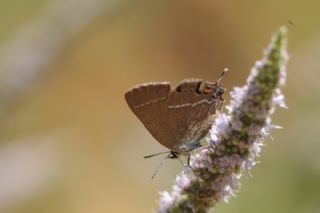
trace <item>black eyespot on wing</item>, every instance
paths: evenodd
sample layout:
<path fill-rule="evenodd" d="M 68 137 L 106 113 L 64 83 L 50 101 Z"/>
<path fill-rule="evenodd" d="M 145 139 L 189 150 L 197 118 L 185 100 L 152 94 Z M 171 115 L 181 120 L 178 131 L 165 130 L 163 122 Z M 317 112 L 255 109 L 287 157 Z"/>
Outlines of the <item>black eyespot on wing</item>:
<path fill-rule="evenodd" d="M 183 80 L 181 83 L 180 82 L 177 86 L 175 90 L 177 92 L 194 92 L 199 93 L 196 91 L 198 91 L 202 82 L 201 79 L 187 79 Z"/>
<path fill-rule="evenodd" d="M 183 90 L 181 89 L 182 85 L 180 84 L 176 87 L 175 91 L 177 92 L 181 92 Z"/>
<path fill-rule="evenodd" d="M 199 82 L 196 88 L 195 93 L 199 95 L 203 93 L 202 92 L 203 82 Z"/>

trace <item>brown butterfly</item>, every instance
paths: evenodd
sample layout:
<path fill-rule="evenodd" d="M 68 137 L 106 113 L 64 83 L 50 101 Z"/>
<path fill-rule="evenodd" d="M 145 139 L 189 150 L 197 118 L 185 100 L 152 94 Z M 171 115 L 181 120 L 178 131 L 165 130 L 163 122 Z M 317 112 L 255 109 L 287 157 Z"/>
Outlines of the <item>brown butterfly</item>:
<path fill-rule="evenodd" d="M 225 69 L 218 80 L 215 83 L 205 82 L 199 79 L 184 79 L 175 89 L 171 90 L 169 82 L 155 82 L 138 85 L 131 89 L 125 93 L 125 98 L 129 106 L 134 113 L 144 125 L 154 138 L 161 144 L 169 149 L 169 152 L 162 152 L 144 157 L 147 158 L 164 153 L 170 153 L 166 158 L 177 158 L 180 154 L 188 156 L 188 165 L 189 163 L 189 152 L 201 146 L 200 141 L 208 132 L 219 110 L 221 109 L 223 101 L 222 95 L 226 89 L 220 87 L 220 81 L 227 70 Z"/>

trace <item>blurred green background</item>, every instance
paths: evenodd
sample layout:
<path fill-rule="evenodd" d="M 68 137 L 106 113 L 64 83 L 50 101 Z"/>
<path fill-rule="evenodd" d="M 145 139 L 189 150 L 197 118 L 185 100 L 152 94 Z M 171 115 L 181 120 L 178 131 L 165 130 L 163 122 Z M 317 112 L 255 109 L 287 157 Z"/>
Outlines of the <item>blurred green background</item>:
<path fill-rule="evenodd" d="M 169 81 L 176 85 L 183 78 L 195 77 L 214 81 L 226 66 L 230 69 L 222 84 L 230 91 L 235 86 L 241 86 L 255 61 L 262 57 L 262 50 L 268 43 L 273 32 L 283 24 L 289 27 L 289 51 L 291 58 L 288 69 L 288 80 L 284 91 L 289 110 L 277 109 L 273 121 L 285 128 L 273 132 L 274 141 L 269 139 L 257 166 L 252 171 L 254 178 L 244 176 L 241 192 L 227 204 L 220 204 L 215 212 L 225 213 L 234 212 L 301 212 L 320 213 L 320 146 L 319 142 L 320 94 L 320 1 L 305 0 L 255 1 L 251 0 L 233 1 L 137 0 L 133 1 L 37 0 L 0 0 L 0 129 L 0 213 L 87 213 L 126 212 L 135 213 L 150 212 L 157 207 L 158 191 L 169 190 L 176 174 L 182 169 L 178 161 L 169 161 L 163 167 L 154 181 L 149 180 L 161 158 L 145 160 L 141 156 L 167 150 L 156 142 L 128 108 L 123 97 L 124 91 L 137 84 L 152 81 Z M 224 96 L 229 101 L 229 93 Z"/>

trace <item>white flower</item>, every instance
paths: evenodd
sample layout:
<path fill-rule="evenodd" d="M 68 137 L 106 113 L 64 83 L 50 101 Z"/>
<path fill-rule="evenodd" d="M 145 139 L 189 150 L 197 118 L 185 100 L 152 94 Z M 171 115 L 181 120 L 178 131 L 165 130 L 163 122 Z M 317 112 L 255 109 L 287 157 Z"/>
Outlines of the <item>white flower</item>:
<path fill-rule="evenodd" d="M 237 87 L 231 92 L 232 100 L 228 107 L 229 113 L 218 115 L 212 127 L 210 133 L 209 146 L 205 148 L 198 150 L 191 154 L 190 165 L 194 173 L 190 173 L 191 169 L 185 169 L 181 174 L 176 177 L 176 184 L 173 186 L 171 194 L 167 192 L 161 193 L 160 206 L 158 213 L 165 213 L 174 211 L 181 212 L 203 212 L 208 210 L 214 204 L 220 200 L 227 202 L 239 190 L 240 184 L 240 178 L 244 172 L 248 171 L 254 167 L 258 162 L 254 159 L 258 157 L 263 145 L 262 141 L 269 134 L 272 129 L 280 127 L 271 124 L 271 115 L 276 104 L 285 108 L 284 98 L 279 89 L 274 88 L 280 86 L 285 76 L 285 70 L 284 68 L 287 56 L 283 52 L 285 49 L 285 42 L 286 36 L 284 30 L 280 30 L 278 34 L 274 37 L 269 48 L 266 51 L 264 59 L 257 62 L 250 75 L 247 80 L 247 84 L 242 87 Z M 283 57 L 278 57 L 280 50 Z"/>
<path fill-rule="evenodd" d="M 190 183 L 190 177 L 186 174 L 185 173 L 185 169 L 184 172 L 181 174 L 176 176 L 176 184 L 182 188 L 187 187 Z"/>
<path fill-rule="evenodd" d="M 160 200 L 159 204 L 161 208 L 160 210 L 159 208 L 159 213 L 166 212 L 166 210 L 170 208 L 174 200 L 174 199 L 170 194 L 169 192 L 165 191 L 164 192 L 160 192 Z"/>
<path fill-rule="evenodd" d="M 284 99 L 284 95 L 282 94 L 280 89 L 276 89 L 275 93 L 273 97 L 273 102 L 274 104 L 286 109 L 288 108 L 285 103 Z"/>

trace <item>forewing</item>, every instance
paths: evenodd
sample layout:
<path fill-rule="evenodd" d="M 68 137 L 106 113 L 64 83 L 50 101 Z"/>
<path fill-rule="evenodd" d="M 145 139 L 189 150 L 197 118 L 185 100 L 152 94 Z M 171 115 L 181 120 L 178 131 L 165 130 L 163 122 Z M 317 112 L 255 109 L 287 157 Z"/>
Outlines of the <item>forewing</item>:
<path fill-rule="evenodd" d="M 156 81 L 155 83 L 151 83 L 139 85 L 125 93 L 125 98 L 130 108 L 143 124 L 146 128 L 152 135 L 156 139 L 163 145 L 169 148 L 172 148 L 166 144 L 168 137 L 168 128 L 167 121 L 168 123 L 167 110 L 167 104 L 168 98 L 170 91 L 170 84 L 167 82 L 157 83 Z"/>

